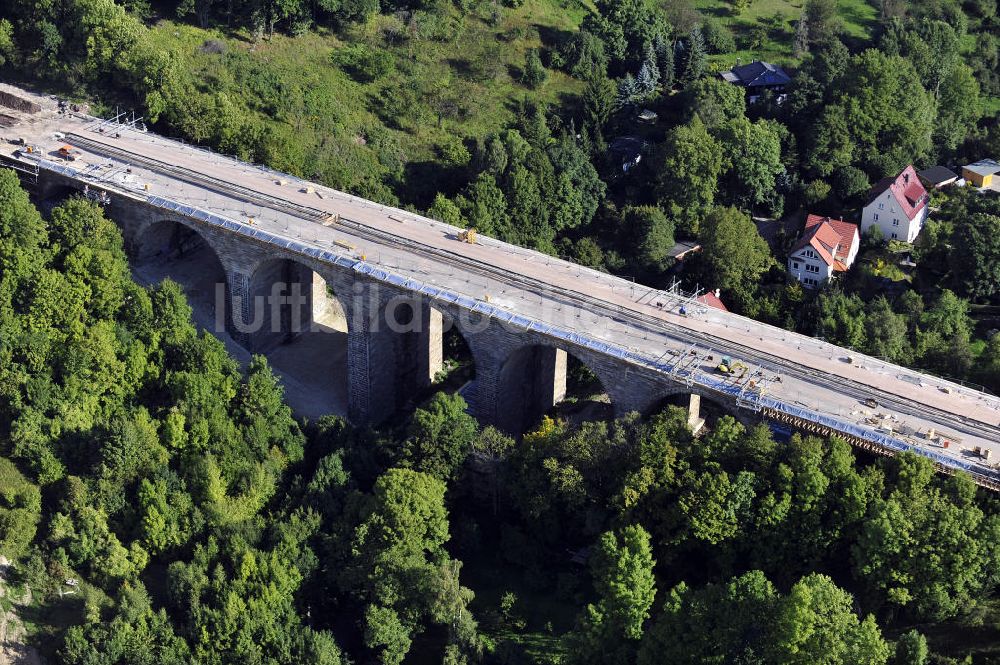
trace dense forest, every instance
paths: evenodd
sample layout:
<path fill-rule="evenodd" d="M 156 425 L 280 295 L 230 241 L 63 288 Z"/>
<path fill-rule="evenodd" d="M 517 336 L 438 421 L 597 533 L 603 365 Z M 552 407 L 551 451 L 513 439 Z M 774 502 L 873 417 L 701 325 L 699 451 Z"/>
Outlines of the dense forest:
<path fill-rule="evenodd" d="M 204 663 L 589 663 L 894 664 L 1000 663 L 1000 509 L 965 476 L 938 476 L 924 457 L 868 458 L 841 441 L 795 435 L 786 441 L 723 416 L 695 439 L 678 411 L 571 426 L 554 416 L 517 441 L 470 418 L 460 396 L 443 392 L 379 430 L 359 429 L 336 417 L 295 420 L 264 357 L 241 367 L 216 338 L 197 330 L 180 286 L 168 281 L 148 289 L 132 281 L 119 232 L 98 207 L 72 198 L 43 218 L 9 171 L 0 176 L 0 554 L 9 559 L 0 611 L 17 613 L 28 626 L 28 641 L 54 662 L 82 665 Z M 371 0 L 0 0 L 0 76 L 89 104 L 95 114 L 135 107 L 154 130 L 642 282 L 718 288 L 732 310 L 905 364 L 1000 389 L 1000 197 L 960 188 L 933 193 L 931 218 L 913 247 L 866 236 L 862 258 L 844 280 L 812 292 L 787 279 L 783 262 L 795 232 L 762 236 L 762 226 L 811 212 L 856 218 L 872 184 L 906 166 L 953 165 L 1000 155 L 1000 26 L 996 0 L 435 0 L 396 2 Z M 748 103 L 743 91 L 719 79 L 716 72 L 755 58 L 781 63 L 793 77 L 785 98 Z M 625 173 L 614 145 L 622 136 L 637 140 L 642 159 Z M 678 239 L 697 241 L 702 251 L 678 267 L 669 252 Z"/>

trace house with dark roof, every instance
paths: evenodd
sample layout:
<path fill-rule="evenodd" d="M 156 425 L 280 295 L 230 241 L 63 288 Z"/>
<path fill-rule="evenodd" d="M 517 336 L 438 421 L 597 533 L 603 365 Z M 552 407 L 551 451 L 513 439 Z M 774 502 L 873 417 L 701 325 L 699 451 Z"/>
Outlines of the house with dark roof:
<path fill-rule="evenodd" d="M 737 66 L 730 70 L 719 73 L 722 79 L 730 83 L 745 88 L 749 100 L 752 104 L 765 92 L 770 91 L 776 95 L 780 103 L 784 97 L 784 89 L 792 81 L 781 67 L 763 61 L 754 61 L 748 64 Z"/>
<path fill-rule="evenodd" d="M 940 189 L 954 183 L 958 180 L 959 176 L 948 168 L 938 165 L 936 165 L 917 173 L 919 177 L 926 187 L 933 189 Z"/>
<path fill-rule="evenodd" d="M 632 168 L 636 166 L 640 163 L 642 156 L 642 152 L 646 145 L 644 141 L 638 137 L 634 136 L 621 136 L 614 139 L 610 145 L 608 151 L 610 159 L 620 162 L 622 173 L 626 173 Z"/>
<path fill-rule="evenodd" d="M 856 259 L 860 244 L 860 237 L 857 225 L 829 217 L 809 214 L 802 234 L 789 254 L 788 263 L 789 274 L 808 288 L 816 288 L 836 275 L 846 272 Z"/>
<path fill-rule="evenodd" d="M 878 226 L 886 239 L 896 239 L 910 243 L 916 239 L 927 217 L 928 211 L 929 196 L 913 166 L 909 165 L 895 177 L 885 178 L 878 182 L 872 189 L 867 202 L 862 211 L 861 232 L 866 234 L 873 226 Z"/>

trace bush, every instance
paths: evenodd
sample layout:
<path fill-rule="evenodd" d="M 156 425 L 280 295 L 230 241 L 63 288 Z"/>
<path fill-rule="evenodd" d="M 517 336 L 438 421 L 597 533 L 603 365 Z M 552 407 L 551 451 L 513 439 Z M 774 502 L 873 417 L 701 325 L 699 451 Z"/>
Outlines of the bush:
<path fill-rule="evenodd" d="M 836 170 L 833 175 L 833 187 L 836 194 L 843 200 L 847 200 L 864 193 L 868 191 L 870 184 L 867 176 L 861 169 L 851 166 L 845 166 Z"/>
<path fill-rule="evenodd" d="M 41 496 L 38 487 L 28 481 L 9 459 L 0 457 L 0 552 L 9 558 L 14 559 L 24 554 L 28 546 L 34 538 L 41 508 Z"/>
<path fill-rule="evenodd" d="M 547 77 L 547 72 L 544 67 L 538 52 L 535 48 L 527 52 L 525 66 L 521 78 L 522 83 L 533 89 L 537 88 L 543 84 Z"/>
<path fill-rule="evenodd" d="M 729 28 L 717 21 L 706 21 L 703 26 L 703 36 L 709 53 L 716 54 L 728 54 L 736 51 L 736 43 L 733 35 Z"/>
<path fill-rule="evenodd" d="M 808 183 L 805 187 L 803 193 L 805 201 L 808 206 L 815 206 L 823 202 L 829 197 L 831 190 L 830 185 L 821 180 L 815 180 Z"/>
<path fill-rule="evenodd" d="M 353 44 L 334 50 L 332 58 L 334 63 L 342 68 L 360 82 L 371 82 L 387 76 L 395 71 L 395 63 L 392 55 L 387 51 L 372 49 L 362 44 Z"/>

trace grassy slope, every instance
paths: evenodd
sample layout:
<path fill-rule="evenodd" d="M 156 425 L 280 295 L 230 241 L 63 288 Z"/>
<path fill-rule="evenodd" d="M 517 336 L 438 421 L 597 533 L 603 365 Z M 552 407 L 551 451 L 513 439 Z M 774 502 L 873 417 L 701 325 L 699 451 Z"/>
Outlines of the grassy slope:
<path fill-rule="evenodd" d="M 289 96 L 304 98 L 285 101 L 285 108 L 267 115 L 266 122 L 289 144 L 300 144 L 304 150 L 313 149 L 331 135 L 346 134 L 365 138 L 373 128 L 385 128 L 407 166 L 406 181 L 447 178 L 446 172 L 434 167 L 440 146 L 461 139 L 475 139 L 504 128 L 513 119 L 516 106 L 523 99 L 554 105 L 582 91 L 582 83 L 559 71 L 549 71 L 548 80 L 537 90 L 530 90 L 516 80 L 527 51 L 577 29 L 589 9 L 584 0 L 530 0 L 517 9 L 505 9 L 503 20 L 495 28 L 476 15 L 461 16 L 454 9 L 451 18 L 455 38 L 447 42 L 414 37 L 395 44 L 386 35 L 400 25 L 391 17 L 378 17 L 339 36 L 324 30 L 293 37 L 278 34 L 254 47 L 245 35 L 203 29 L 169 20 L 159 21 L 151 30 L 156 45 L 179 54 L 182 66 L 202 82 L 206 92 L 222 89 L 254 106 L 253 93 L 226 68 L 227 57 L 201 49 L 208 38 L 224 42 L 227 53 L 245 53 L 252 65 L 287 86 Z M 393 55 L 396 70 L 376 81 L 360 82 L 333 62 L 333 53 L 347 43 L 359 43 Z M 383 99 L 405 88 L 412 90 L 413 103 L 404 104 L 406 114 L 388 111 Z M 432 96 L 439 90 L 456 103 L 457 109 L 439 123 Z M 412 192 L 423 201 L 436 190 L 449 191 L 447 182 Z M 274 166 L 296 171 L 293 162 Z"/>
<path fill-rule="evenodd" d="M 714 67 L 720 69 L 729 68 L 738 60 L 744 63 L 753 60 L 766 60 L 783 64 L 793 64 L 795 59 L 792 53 L 795 25 L 802 12 L 805 0 L 752 0 L 748 8 L 739 17 L 732 13 L 732 3 L 728 0 L 695 0 L 694 7 L 706 15 L 715 18 L 732 30 L 740 45 L 740 37 L 747 34 L 758 21 L 780 14 L 783 18 L 782 29 L 770 34 L 761 48 L 753 50 L 742 49 L 735 53 L 710 57 Z M 878 17 L 876 6 L 869 0 L 839 0 L 838 8 L 845 34 L 850 39 L 867 40 Z"/>

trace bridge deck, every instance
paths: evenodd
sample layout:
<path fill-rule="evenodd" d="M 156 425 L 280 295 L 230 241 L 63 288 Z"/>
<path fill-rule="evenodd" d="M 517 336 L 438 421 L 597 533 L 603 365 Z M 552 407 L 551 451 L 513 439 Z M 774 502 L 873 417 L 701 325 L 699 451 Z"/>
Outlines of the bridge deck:
<path fill-rule="evenodd" d="M 454 227 L 165 138 L 112 125 L 99 132 L 100 121 L 89 116 L 56 113 L 52 100 L 44 99 L 42 112 L 30 116 L 14 113 L 21 121 L 7 132 L 38 146 L 41 160 L 60 161 L 53 155 L 66 142 L 81 150 L 80 159 L 62 165 L 78 172 L 81 181 L 141 197 L 158 196 L 239 222 L 306 245 L 365 260 L 392 272 L 521 314 L 540 323 L 555 326 L 624 348 L 651 360 L 675 357 L 697 344 L 702 375 L 712 374 L 708 355 L 731 355 L 782 379 L 768 385 L 768 395 L 787 404 L 866 426 L 876 411 L 901 426 L 917 430 L 932 428 L 962 443 L 945 450 L 934 448 L 934 452 L 965 463 L 976 463 L 968 454 L 973 446 L 995 447 L 994 460 L 1000 452 L 1000 398 L 733 314 L 687 303 L 687 317 L 679 314 L 683 299 L 542 254 L 483 237 L 474 245 L 457 242 Z M 858 401 L 872 395 L 880 405 L 869 410 Z"/>

